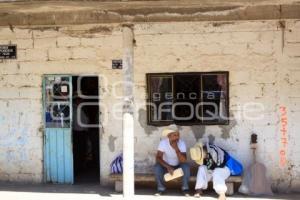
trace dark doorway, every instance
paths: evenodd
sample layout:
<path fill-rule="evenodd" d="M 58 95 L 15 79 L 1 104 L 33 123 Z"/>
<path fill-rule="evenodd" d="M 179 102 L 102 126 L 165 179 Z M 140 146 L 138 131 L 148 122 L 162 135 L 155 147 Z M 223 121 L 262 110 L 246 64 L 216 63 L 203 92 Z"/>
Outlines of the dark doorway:
<path fill-rule="evenodd" d="M 99 183 L 100 172 L 99 155 L 99 94 L 98 90 L 99 86 L 98 77 L 96 76 L 72 76 L 73 94 L 73 122 L 72 126 L 73 134 L 73 144 L 74 166 L 74 175 L 75 183 Z"/>

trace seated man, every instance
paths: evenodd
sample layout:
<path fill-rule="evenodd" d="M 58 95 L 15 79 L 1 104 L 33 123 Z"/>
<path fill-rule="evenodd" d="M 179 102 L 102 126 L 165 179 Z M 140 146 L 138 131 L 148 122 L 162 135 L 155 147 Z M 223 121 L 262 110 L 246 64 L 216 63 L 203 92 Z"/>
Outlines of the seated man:
<path fill-rule="evenodd" d="M 163 136 L 167 138 L 161 139 L 158 149 L 156 157 L 156 164 L 154 168 L 157 185 L 157 190 L 156 196 L 162 195 L 166 188 L 164 184 L 164 174 L 168 172 L 173 175 L 173 171 L 178 168 L 182 168 L 184 175 L 182 179 L 182 191 L 185 196 L 189 196 L 189 185 L 188 185 L 190 174 L 190 168 L 187 162 L 186 150 L 186 146 L 184 141 L 180 139 L 179 131 L 174 127 L 172 127 L 163 131 Z"/>
<path fill-rule="evenodd" d="M 195 161 L 199 165 L 196 182 L 195 191 L 196 189 L 195 197 L 200 197 L 202 190 L 206 190 L 208 186 L 208 182 L 212 179 L 213 183 L 213 189 L 217 192 L 219 196 L 219 200 L 226 200 L 226 195 L 227 187 L 225 182 L 227 178 L 231 175 L 240 175 L 243 169 L 242 165 L 233 158 L 225 151 L 221 148 L 214 145 L 208 144 L 204 146 L 200 143 L 198 143 L 194 146 L 190 150 L 191 159 Z M 234 169 L 231 168 L 233 165 Z"/>

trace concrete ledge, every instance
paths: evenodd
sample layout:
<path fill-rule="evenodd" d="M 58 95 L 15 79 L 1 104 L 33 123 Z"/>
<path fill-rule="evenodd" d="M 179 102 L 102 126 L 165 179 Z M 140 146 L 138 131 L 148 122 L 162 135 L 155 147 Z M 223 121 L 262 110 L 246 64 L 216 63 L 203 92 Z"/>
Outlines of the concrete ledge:
<path fill-rule="evenodd" d="M 140 1 L 118 2 L 114 1 L 110 2 L 84 1 L 41 1 L 19 2 L 7 3 L 9 2 L 0 3 L 0 26 L 33 25 L 53 25 L 76 24 L 101 23 L 114 23 L 137 22 L 159 22 L 182 21 L 223 21 L 246 20 L 263 20 L 286 19 L 300 19 L 300 3 L 292 0 L 280 1 L 256 1 L 258 0 L 246 1 L 239 0 L 231 1 L 200 1 L 191 0 L 183 1 L 176 1 Z"/>
<path fill-rule="evenodd" d="M 241 183 L 242 181 L 242 177 L 240 176 L 230 176 L 226 181 L 227 190 L 226 194 L 229 195 L 233 195 L 234 193 L 234 183 Z M 111 174 L 110 177 L 111 180 L 115 182 L 115 191 L 118 192 L 122 192 L 123 190 L 123 178 L 122 174 Z M 155 178 L 153 174 L 135 174 L 135 182 L 155 182 Z M 195 176 L 191 176 L 190 178 L 190 182 L 194 182 L 196 181 L 196 177 Z M 173 181 L 178 181 L 181 179 L 176 179 Z"/>
<path fill-rule="evenodd" d="M 135 181 L 141 182 L 145 181 L 146 182 L 154 182 L 155 180 L 155 178 L 153 174 L 135 174 Z M 242 177 L 240 176 L 231 176 L 225 181 L 228 182 L 233 182 L 238 183 L 242 182 Z M 111 180 L 116 181 L 122 181 L 123 177 L 122 174 L 111 174 L 110 177 Z M 190 179 L 190 181 L 194 182 L 196 181 L 196 177 L 195 176 L 191 176 Z M 174 181 L 176 181 L 175 179 Z"/>

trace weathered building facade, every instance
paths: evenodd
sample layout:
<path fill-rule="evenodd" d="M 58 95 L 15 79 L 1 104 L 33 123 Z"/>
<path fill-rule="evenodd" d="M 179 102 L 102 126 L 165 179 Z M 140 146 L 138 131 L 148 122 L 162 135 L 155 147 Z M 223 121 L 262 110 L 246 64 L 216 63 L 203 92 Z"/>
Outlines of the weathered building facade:
<path fill-rule="evenodd" d="M 169 7 L 167 2 L 158 3 L 152 2 L 137 2 L 134 10 L 129 3 L 105 3 L 97 8 L 97 2 L 92 2 L 93 5 L 67 2 L 65 7 L 59 4 L 56 9 L 54 3 L 40 5 L 36 2 L 31 5 L 18 5 L 18 3 L 1 3 L 0 44 L 17 44 L 17 59 L 0 60 L 0 181 L 31 182 L 39 183 L 44 181 L 44 139 L 45 131 L 43 117 L 43 75 L 64 75 L 77 76 L 90 75 L 99 77 L 99 112 L 101 127 L 99 131 L 100 165 L 100 182 L 104 185 L 109 183 L 110 163 L 115 156 L 122 152 L 122 119 L 117 112 L 111 112 L 122 104 L 122 70 L 112 68 L 112 60 L 122 59 L 122 28 L 125 22 L 133 28 L 135 44 L 134 49 L 135 135 L 135 169 L 138 173 L 151 171 L 155 160 L 156 149 L 164 126 L 152 126 L 147 124 L 147 86 L 146 73 L 195 72 L 209 72 L 224 71 L 229 72 L 229 114 L 231 118 L 228 125 L 201 125 L 179 126 L 182 138 L 186 141 L 189 147 L 202 138 L 207 138 L 228 150 L 247 167 L 252 161 L 252 154 L 249 147 L 250 136 L 253 132 L 258 134 L 258 160 L 266 165 L 274 189 L 281 191 L 300 191 L 300 149 L 299 145 L 300 91 L 300 4 L 292 1 L 284 3 L 268 1 L 244 5 L 244 2 L 231 2 L 227 5 L 206 3 L 200 5 L 192 0 L 190 5 L 178 2 Z M 153 10 L 147 10 L 146 6 L 153 6 Z"/>

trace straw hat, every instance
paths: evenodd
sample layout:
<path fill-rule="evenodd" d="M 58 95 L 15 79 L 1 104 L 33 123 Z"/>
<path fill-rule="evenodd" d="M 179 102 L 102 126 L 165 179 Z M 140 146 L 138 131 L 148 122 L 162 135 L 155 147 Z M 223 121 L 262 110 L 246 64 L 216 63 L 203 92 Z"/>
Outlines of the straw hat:
<path fill-rule="evenodd" d="M 178 130 L 176 126 L 175 125 L 171 125 L 169 126 L 165 129 L 162 131 L 162 137 L 169 137 L 167 136 L 171 133 L 178 132 Z"/>
<path fill-rule="evenodd" d="M 202 143 L 198 143 L 200 142 L 196 143 L 192 148 L 191 146 L 190 151 L 191 159 L 195 161 L 197 164 L 202 165 L 203 165 L 204 155 L 203 147 Z"/>

